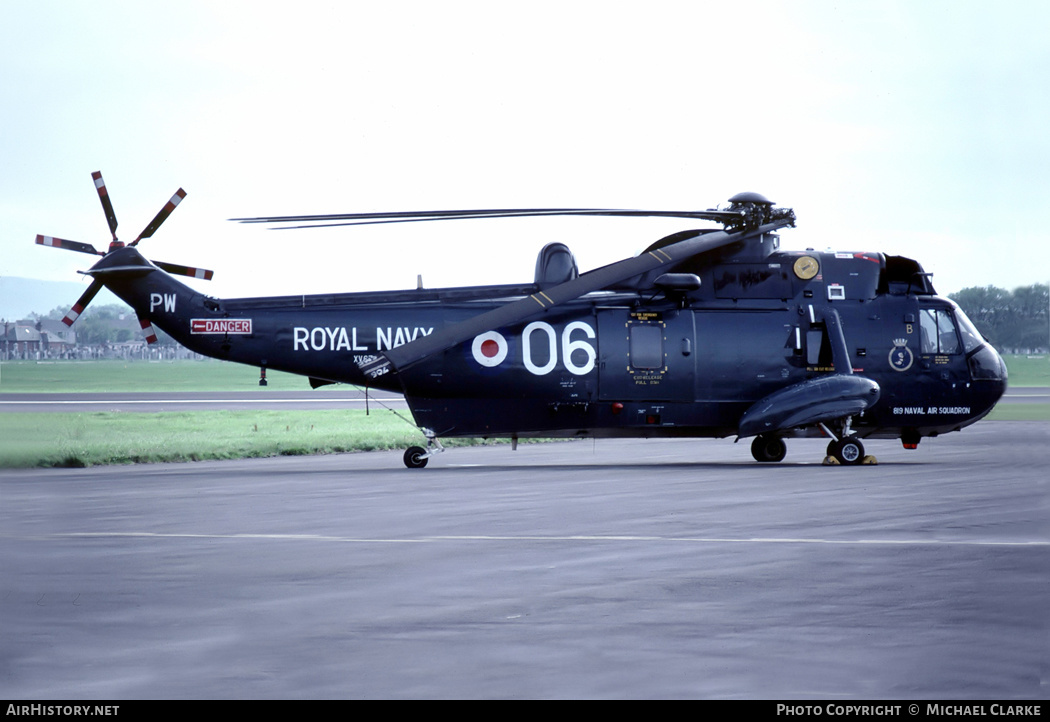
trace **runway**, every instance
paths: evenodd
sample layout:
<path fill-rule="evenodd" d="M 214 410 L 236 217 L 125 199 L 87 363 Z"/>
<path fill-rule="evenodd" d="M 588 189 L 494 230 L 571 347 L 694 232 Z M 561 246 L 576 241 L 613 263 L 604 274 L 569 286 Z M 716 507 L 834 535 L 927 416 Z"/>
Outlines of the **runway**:
<path fill-rule="evenodd" d="M 895 441 L 870 442 L 879 466 L 822 467 L 823 442 L 794 440 L 782 465 L 751 462 L 747 445 L 721 441 L 591 441 L 454 449 L 434 458 L 425 470 L 405 470 L 398 452 L 142 466 L 0 472 L 0 697 L 22 699 L 245 698 L 489 698 L 1046 699 L 1049 690 L 1050 555 L 1046 471 L 1050 457 L 1050 423 L 988 422 L 905 450 Z"/>

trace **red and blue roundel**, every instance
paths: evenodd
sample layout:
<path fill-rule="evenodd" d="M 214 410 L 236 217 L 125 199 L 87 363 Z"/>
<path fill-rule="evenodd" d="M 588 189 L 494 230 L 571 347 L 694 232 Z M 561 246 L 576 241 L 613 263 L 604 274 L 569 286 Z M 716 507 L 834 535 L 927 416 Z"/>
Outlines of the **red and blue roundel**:
<path fill-rule="evenodd" d="M 495 331 L 490 331 L 479 335 L 473 340 L 472 349 L 473 357 L 480 365 L 491 368 L 499 365 L 506 359 L 508 352 L 508 345 L 506 339 L 499 333 Z"/>

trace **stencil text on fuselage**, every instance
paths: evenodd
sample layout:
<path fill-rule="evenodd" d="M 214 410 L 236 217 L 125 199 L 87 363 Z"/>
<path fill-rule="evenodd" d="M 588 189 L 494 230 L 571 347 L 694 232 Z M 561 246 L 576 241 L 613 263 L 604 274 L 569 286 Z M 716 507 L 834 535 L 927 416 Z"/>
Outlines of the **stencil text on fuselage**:
<path fill-rule="evenodd" d="M 374 335 L 365 330 L 360 330 L 356 327 L 297 327 L 293 327 L 293 351 L 380 351 L 400 346 L 432 333 L 433 328 L 411 327 L 376 327 Z"/>

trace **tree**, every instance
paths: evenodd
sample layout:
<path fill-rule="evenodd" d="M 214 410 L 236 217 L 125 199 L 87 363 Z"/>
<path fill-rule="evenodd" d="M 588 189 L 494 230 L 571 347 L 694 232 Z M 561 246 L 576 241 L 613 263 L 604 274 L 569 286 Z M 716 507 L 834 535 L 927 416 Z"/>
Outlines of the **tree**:
<path fill-rule="evenodd" d="M 1000 349 L 1050 349 L 1050 286 L 1043 284 L 1034 284 L 1029 286 L 1020 287 L 1011 292 L 992 286 L 966 288 L 950 296 L 963 310 L 992 345 Z"/>
<path fill-rule="evenodd" d="M 138 325 L 133 311 L 121 305 L 109 304 L 96 307 L 92 306 L 80 316 L 76 322 L 78 345 L 106 345 L 126 341 L 134 338 Z"/>

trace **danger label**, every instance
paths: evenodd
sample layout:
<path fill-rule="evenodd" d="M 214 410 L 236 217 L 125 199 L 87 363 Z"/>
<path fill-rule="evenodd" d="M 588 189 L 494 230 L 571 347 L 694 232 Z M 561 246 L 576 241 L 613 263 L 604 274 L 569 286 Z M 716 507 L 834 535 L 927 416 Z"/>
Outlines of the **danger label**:
<path fill-rule="evenodd" d="M 191 334 L 252 334 L 252 319 L 191 319 Z"/>

